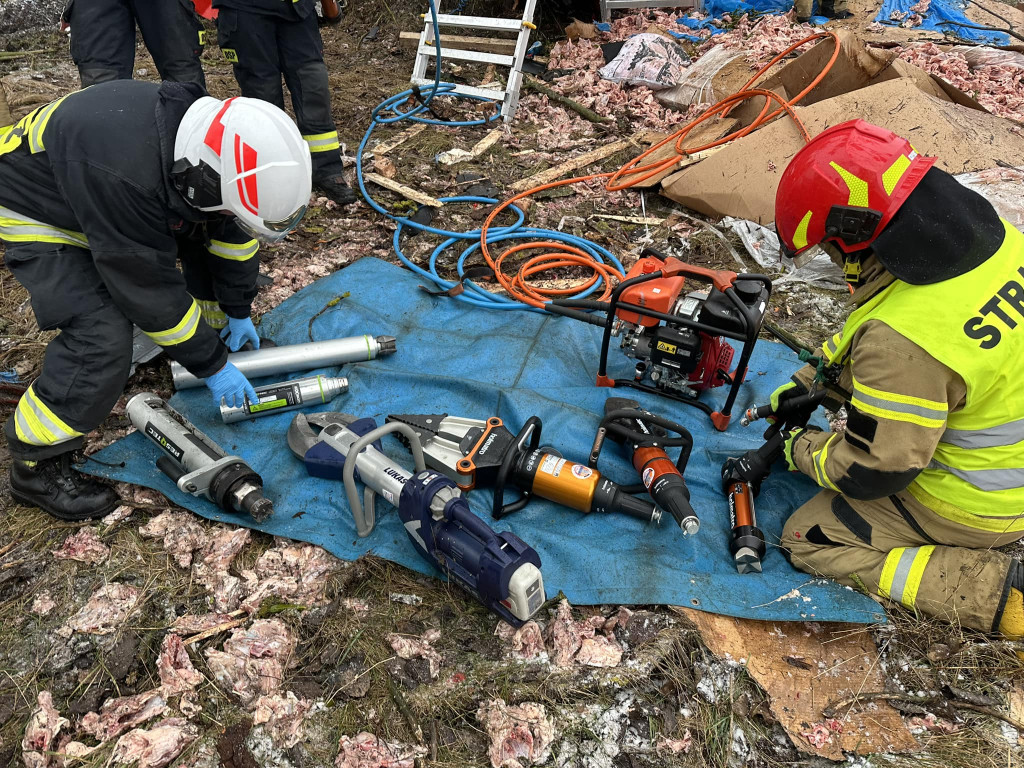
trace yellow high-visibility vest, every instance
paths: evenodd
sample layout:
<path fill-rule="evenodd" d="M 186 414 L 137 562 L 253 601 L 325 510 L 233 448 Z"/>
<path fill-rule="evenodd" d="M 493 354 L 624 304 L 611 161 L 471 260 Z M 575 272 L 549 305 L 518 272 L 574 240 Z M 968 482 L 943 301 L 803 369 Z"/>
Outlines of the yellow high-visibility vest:
<path fill-rule="evenodd" d="M 962 275 L 932 285 L 913 285 L 897 280 L 851 314 L 838 341 L 834 340 L 824 348 L 829 359 L 840 361 L 849 357 L 849 345 L 860 325 L 870 320 L 880 321 L 926 350 L 930 355 L 959 374 L 966 383 L 966 403 L 962 410 L 948 413 L 945 430 L 931 461 L 907 489 L 915 498 L 947 519 L 983 530 L 995 532 L 1024 530 L 1024 387 L 1020 386 L 1024 365 L 1024 235 L 1004 220 L 1005 237 L 999 250 L 979 266 Z M 893 366 L 893 376 L 899 376 L 899 366 Z"/>

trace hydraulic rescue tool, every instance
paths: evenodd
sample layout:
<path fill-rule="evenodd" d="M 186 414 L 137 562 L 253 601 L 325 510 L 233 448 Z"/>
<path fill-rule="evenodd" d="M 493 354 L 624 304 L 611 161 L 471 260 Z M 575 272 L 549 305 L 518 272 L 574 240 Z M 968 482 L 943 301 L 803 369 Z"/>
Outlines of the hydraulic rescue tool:
<path fill-rule="evenodd" d="M 398 509 L 400 519 L 420 555 L 508 622 L 518 627 L 535 614 L 546 600 L 539 557 L 536 551 L 511 532 L 495 532 L 473 512 L 457 485 L 444 475 L 425 469 L 419 440 L 414 430 L 403 424 L 388 424 L 378 428 L 374 420 L 336 413 L 300 414 L 296 414 L 288 433 L 289 448 L 303 461 L 310 476 L 343 480 L 359 537 L 368 535 L 375 527 L 374 497 L 378 493 Z M 413 452 L 416 469 L 413 473 L 384 455 L 380 439 L 391 432 L 401 433 Z M 365 483 L 366 507 L 360 502 L 355 480 Z M 354 455 L 355 461 L 345 460 Z"/>
<path fill-rule="evenodd" d="M 759 332 L 771 290 L 771 279 L 763 275 L 714 270 L 693 266 L 648 248 L 611 293 L 608 301 L 557 299 L 544 305 L 548 311 L 594 324 L 604 329 L 597 376 L 597 386 L 627 386 L 660 394 L 696 407 L 708 414 L 717 430 L 725 430 Z M 620 336 L 620 346 L 627 356 L 636 360 L 633 378 L 610 378 L 607 372 L 611 336 Z M 731 386 L 720 412 L 697 399 L 702 391 L 727 384 Z M 684 292 L 687 278 L 710 284 L 706 290 Z M 735 371 L 730 372 L 735 350 L 726 339 L 743 342 Z"/>
<path fill-rule="evenodd" d="M 722 487 L 729 504 L 731 530 L 729 548 L 739 573 L 761 572 L 766 549 L 763 533 L 757 526 L 754 499 L 758 496 L 762 481 L 770 474 L 772 464 L 782 457 L 789 430 L 804 427 L 816 408 L 827 397 L 827 390 L 819 388 L 811 392 L 782 400 L 777 410 L 770 405 L 748 409 L 744 419 L 747 423 L 760 418 L 773 418 L 774 422 L 764 432 L 765 443 L 758 448 L 749 451 L 739 458 L 728 458 L 722 466 Z"/>
<path fill-rule="evenodd" d="M 542 423 L 537 417 L 531 417 L 517 435 L 513 435 L 498 416 L 483 420 L 454 417 L 447 414 L 425 415 L 392 415 L 386 417 L 387 422 L 407 425 L 414 430 L 422 446 L 427 465 L 447 475 L 464 490 L 494 485 L 492 516 L 497 519 L 522 509 L 534 495 L 547 499 L 585 513 L 622 513 L 650 523 L 659 524 L 661 513 L 654 504 L 631 496 L 595 469 L 566 459 L 549 447 L 539 448 Z M 504 504 L 504 489 L 509 481 L 522 491 L 522 497 L 508 504 Z"/>
<path fill-rule="evenodd" d="M 392 336 L 381 336 L 373 337 L 366 335 L 284 346 L 264 347 L 257 350 L 231 353 L 227 359 L 250 379 L 279 375 L 339 365 L 346 363 L 365 361 L 392 354 L 396 351 L 396 339 Z M 171 371 L 174 387 L 178 390 L 201 386 L 206 381 L 194 376 L 178 363 L 171 362 Z"/>
<path fill-rule="evenodd" d="M 220 407 L 221 418 L 226 423 L 232 423 L 255 417 L 270 415 L 304 407 L 310 407 L 326 403 L 348 390 L 348 379 L 343 377 L 316 376 L 287 381 L 255 388 L 258 400 L 252 403 L 246 395 L 242 406 L 229 406 L 223 403 Z"/>
<path fill-rule="evenodd" d="M 660 509 L 670 512 L 682 531 L 688 535 L 697 534 L 700 522 L 690 503 L 690 493 L 683 476 L 693 445 L 693 439 L 687 428 L 642 409 L 638 401 L 624 398 L 607 398 L 604 407 L 604 417 L 598 429 L 588 465 L 595 469 L 606 437 L 621 445 L 642 480 L 642 485 L 623 487 L 624 491 L 632 493 L 646 490 Z M 680 447 L 680 453 L 676 463 L 672 462 L 665 450 L 670 447 Z M 670 431 L 679 437 L 669 437 Z"/>
<path fill-rule="evenodd" d="M 128 402 L 126 410 L 133 426 L 158 446 L 166 454 L 157 459 L 156 466 L 175 483 L 179 489 L 194 496 L 208 499 L 227 512 L 248 514 L 256 521 L 266 520 L 273 512 L 273 503 L 263 495 L 263 479 L 240 457 L 227 454 L 224 450 L 157 395 L 145 392 L 136 395 Z"/>

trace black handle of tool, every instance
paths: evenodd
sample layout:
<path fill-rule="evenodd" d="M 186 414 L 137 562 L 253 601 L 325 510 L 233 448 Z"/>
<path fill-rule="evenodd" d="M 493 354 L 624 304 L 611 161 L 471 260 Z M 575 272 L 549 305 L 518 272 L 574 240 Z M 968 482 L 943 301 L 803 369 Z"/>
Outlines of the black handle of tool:
<path fill-rule="evenodd" d="M 496 476 L 492 507 L 492 516 L 496 521 L 504 516 L 521 510 L 528 504 L 533 495 L 531 491 L 523 491 L 519 498 L 507 504 L 503 504 L 505 486 L 516 461 L 524 449 L 535 450 L 539 445 L 542 428 L 542 422 L 537 416 L 530 416 L 508 449 L 503 459 Z M 524 446 L 529 439 L 529 447 Z"/>
<path fill-rule="evenodd" d="M 625 514 L 646 523 L 659 522 L 660 515 L 655 505 L 649 501 L 642 500 L 628 494 L 621 487 L 615 486 L 607 507 L 609 512 Z"/>
<path fill-rule="evenodd" d="M 180 478 L 187 474 L 184 468 L 168 456 L 161 456 L 156 461 L 157 468 L 162 472 L 176 484 Z"/>
<path fill-rule="evenodd" d="M 639 409 L 616 409 L 606 414 L 601 423 L 599 429 L 604 428 L 607 435 L 614 435 L 641 447 L 657 446 L 662 448 L 679 447 L 680 453 L 675 465 L 680 473 L 684 473 L 693 445 L 693 436 L 684 426 L 664 418 Z M 678 435 L 677 437 L 658 436 L 641 432 L 621 423 L 622 419 L 638 420 L 657 425 Z M 590 459 L 590 465 L 595 467 L 601 446 L 595 444 Z"/>

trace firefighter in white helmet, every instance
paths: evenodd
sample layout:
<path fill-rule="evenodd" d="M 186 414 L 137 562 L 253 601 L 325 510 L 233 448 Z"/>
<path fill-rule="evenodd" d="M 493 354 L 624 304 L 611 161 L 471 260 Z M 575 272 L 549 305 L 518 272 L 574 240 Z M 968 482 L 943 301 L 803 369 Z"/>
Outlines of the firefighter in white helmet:
<path fill-rule="evenodd" d="M 227 359 L 228 352 L 260 341 L 249 315 L 258 273 L 258 241 L 282 239 L 302 219 L 311 191 L 311 155 L 295 124 L 277 107 L 252 98 L 212 99 L 196 84 L 118 81 L 92 86 L 33 111 L 14 126 L 0 129 L 0 232 L 6 265 L 28 290 L 39 328 L 61 330 L 48 346 L 40 376 L 32 383 L 4 427 L 12 457 L 11 496 L 62 519 L 79 520 L 107 514 L 119 501 L 111 488 L 75 470 L 85 435 L 102 423 L 122 392 L 129 373 L 134 324 L 193 374 L 206 378 L 215 402 L 239 403 L 254 387 Z"/>

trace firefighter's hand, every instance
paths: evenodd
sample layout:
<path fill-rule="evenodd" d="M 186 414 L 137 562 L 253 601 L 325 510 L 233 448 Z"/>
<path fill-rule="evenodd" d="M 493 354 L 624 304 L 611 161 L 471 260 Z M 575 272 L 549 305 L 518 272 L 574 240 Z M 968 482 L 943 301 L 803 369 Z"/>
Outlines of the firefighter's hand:
<path fill-rule="evenodd" d="M 772 416 L 766 417 L 769 423 L 774 424 L 780 420 L 784 423 L 791 418 L 791 414 L 787 412 L 786 401 L 807 394 L 807 389 L 803 384 L 790 380 L 776 389 L 770 396 L 770 405 L 773 412 Z"/>
<path fill-rule="evenodd" d="M 238 318 L 228 317 L 226 326 L 221 333 L 221 337 L 231 352 L 235 352 L 248 342 L 252 344 L 253 349 L 260 349 L 260 339 L 251 318 Z"/>
<path fill-rule="evenodd" d="M 800 471 L 793 458 L 793 446 L 797 439 L 803 434 L 809 432 L 820 432 L 820 428 L 813 426 L 794 428 L 788 432 L 783 445 L 783 455 L 789 471 L 795 472 Z"/>
<path fill-rule="evenodd" d="M 232 363 L 227 362 L 221 370 L 206 379 L 206 384 L 212 394 L 215 407 L 219 408 L 222 403 L 232 407 L 239 407 L 244 405 L 245 397 L 249 398 L 250 402 L 258 402 L 258 397 L 254 388 L 245 376 Z"/>

